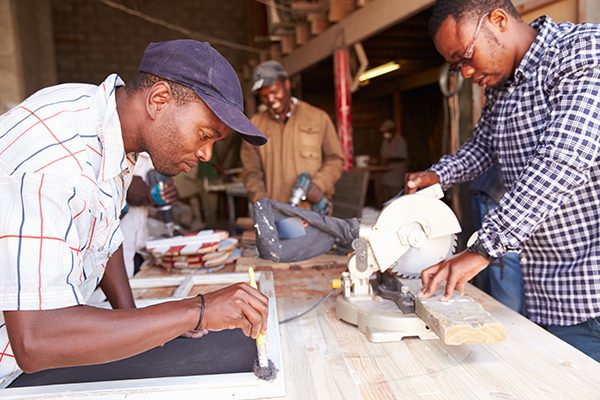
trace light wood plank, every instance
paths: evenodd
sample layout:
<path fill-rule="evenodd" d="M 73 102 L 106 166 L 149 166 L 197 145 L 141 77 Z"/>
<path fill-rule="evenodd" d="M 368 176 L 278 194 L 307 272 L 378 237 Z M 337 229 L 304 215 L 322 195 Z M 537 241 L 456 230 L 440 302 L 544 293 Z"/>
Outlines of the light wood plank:
<path fill-rule="evenodd" d="M 454 345 L 498 342 L 506 339 L 506 332 L 503 325 L 489 314 L 481 305 L 468 296 L 456 295 L 448 301 L 440 301 L 439 297 L 444 293 L 440 292 L 428 299 L 416 298 L 416 313 L 443 342 L 448 345 Z"/>

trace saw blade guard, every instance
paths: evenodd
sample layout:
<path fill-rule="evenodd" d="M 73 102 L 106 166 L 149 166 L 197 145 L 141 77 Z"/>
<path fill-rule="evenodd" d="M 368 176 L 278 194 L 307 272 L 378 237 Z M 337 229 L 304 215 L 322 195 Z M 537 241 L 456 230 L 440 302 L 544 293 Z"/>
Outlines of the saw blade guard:
<path fill-rule="evenodd" d="M 443 197 L 443 192 L 439 184 L 418 192 L 400 197 L 384 208 L 374 225 L 361 228 L 360 236 L 367 239 L 381 273 L 393 266 L 396 273 L 411 275 L 419 274 L 422 269 L 432 264 L 426 264 L 432 260 L 445 258 L 454 251 L 455 243 L 455 234 L 461 231 L 460 225 L 453 211 L 439 199 Z M 396 263 L 406 252 L 412 252 L 424 255 L 428 253 L 428 257 L 414 257 L 407 255 L 406 260 Z"/>

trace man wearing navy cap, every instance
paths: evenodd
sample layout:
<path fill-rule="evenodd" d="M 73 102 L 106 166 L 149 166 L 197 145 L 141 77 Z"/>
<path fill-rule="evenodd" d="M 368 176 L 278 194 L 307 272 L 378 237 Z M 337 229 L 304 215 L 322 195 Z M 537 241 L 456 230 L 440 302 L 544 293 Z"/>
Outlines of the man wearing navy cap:
<path fill-rule="evenodd" d="M 318 202 L 325 196 L 332 198 L 335 184 L 342 174 L 344 159 L 342 147 L 333 123 L 324 111 L 291 96 L 291 83 L 283 66 L 278 61 L 266 61 L 255 69 L 253 89 L 260 97 L 267 110 L 252 117 L 252 122 L 265 133 L 270 142 L 262 147 L 253 146 L 248 142 L 242 144 L 241 153 L 244 183 L 253 202 L 266 197 L 282 202 L 288 202 L 298 176 L 303 173 L 310 173 L 312 183 L 306 195 L 308 201 L 313 204 Z M 306 208 L 310 204 L 300 204 Z"/>
<path fill-rule="evenodd" d="M 267 138 L 244 116 L 242 94 L 238 79 L 231 65 L 210 45 L 192 40 L 176 40 L 150 44 L 144 54 L 135 77 L 127 87 L 117 74 L 110 75 L 101 85 L 69 84 L 43 89 L 0 117 L 0 219 L 0 277 L 0 305 L 4 315 L 0 323 L 0 386 L 5 385 L 23 371 L 30 372 L 59 367 L 103 363 L 128 357 L 155 347 L 181 335 L 200 336 L 208 331 L 241 328 L 246 335 L 254 338 L 266 329 L 268 298 L 246 284 L 238 284 L 198 297 L 136 309 L 123 264 L 119 216 L 125 204 L 125 196 L 138 153 L 148 152 L 157 171 L 167 175 L 174 175 L 210 160 L 214 143 L 235 130 L 252 145 L 263 145 Z M 102 309 L 86 305 L 91 294 L 99 284 L 115 310 Z"/>

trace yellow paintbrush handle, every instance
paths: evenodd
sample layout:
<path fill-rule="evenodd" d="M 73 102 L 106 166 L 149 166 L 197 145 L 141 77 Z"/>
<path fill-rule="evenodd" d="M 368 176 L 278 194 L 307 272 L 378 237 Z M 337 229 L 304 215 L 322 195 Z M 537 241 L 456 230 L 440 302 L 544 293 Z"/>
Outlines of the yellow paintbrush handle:
<path fill-rule="evenodd" d="M 249 267 L 248 271 L 249 281 L 251 287 L 257 289 L 257 283 L 256 285 L 255 275 L 254 271 L 252 267 Z"/>
<path fill-rule="evenodd" d="M 263 334 L 261 333 L 259 333 L 256 339 L 257 346 L 258 345 L 262 345 L 266 343 L 266 340 Z"/>
<path fill-rule="evenodd" d="M 249 279 L 249 283 L 251 287 L 257 289 L 257 283 L 256 285 L 255 275 L 254 271 L 252 267 L 249 267 L 248 272 Z M 256 339 L 256 342 L 257 346 L 261 346 L 265 344 L 266 340 L 265 341 L 265 337 L 263 334 L 259 333 Z M 262 354 L 259 354 L 259 362 L 261 358 Z M 259 350 L 263 350 L 261 349 L 259 348 Z"/>

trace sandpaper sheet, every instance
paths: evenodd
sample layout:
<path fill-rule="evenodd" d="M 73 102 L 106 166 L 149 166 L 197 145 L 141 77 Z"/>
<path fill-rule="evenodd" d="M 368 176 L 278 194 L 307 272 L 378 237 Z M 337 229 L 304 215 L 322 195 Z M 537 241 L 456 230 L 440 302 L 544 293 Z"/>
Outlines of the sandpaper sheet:
<path fill-rule="evenodd" d="M 211 332 L 207 335 L 199 339 L 177 338 L 160 347 L 155 348 L 135 356 L 119 361 L 99 365 L 61 368 L 53 369 L 30 374 L 23 374 L 13 381 L 9 387 L 25 387 L 46 385 L 151 378 L 247 372 L 253 372 L 253 361 L 257 358 L 256 343 L 253 339 L 244 336 L 240 329 L 217 332 Z"/>

